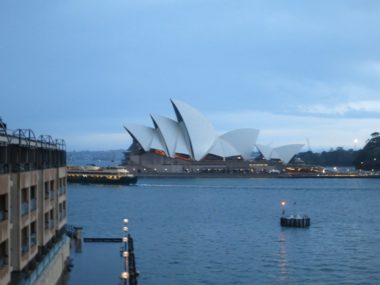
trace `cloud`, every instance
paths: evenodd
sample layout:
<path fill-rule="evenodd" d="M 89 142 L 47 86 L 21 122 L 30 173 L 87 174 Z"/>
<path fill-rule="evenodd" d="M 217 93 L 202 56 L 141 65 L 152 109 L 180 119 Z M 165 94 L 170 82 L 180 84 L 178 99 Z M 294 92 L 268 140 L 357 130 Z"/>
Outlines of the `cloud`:
<path fill-rule="evenodd" d="M 241 128 L 256 128 L 260 130 L 258 139 L 258 143 L 263 144 L 271 144 L 275 146 L 292 143 L 306 143 L 308 138 L 313 148 L 320 149 L 320 148 L 327 149 L 334 147 L 342 146 L 348 148 L 362 147 L 371 133 L 380 129 L 380 119 L 374 118 L 367 118 L 325 117 L 309 115 L 288 114 L 278 114 L 267 112 L 261 112 L 245 110 L 230 112 L 221 112 L 210 114 L 209 118 L 214 124 L 217 130 L 221 133 L 234 129 Z M 356 138 L 359 142 L 353 142 Z"/>
<path fill-rule="evenodd" d="M 340 104 L 333 106 L 329 105 L 325 105 L 319 104 L 307 106 L 299 106 L 299 110 L 303 113 L 306 113 L 318 115 L 338 115 L 340 116 L 350 114 L 359 114 L 363 116 L 367 114 L 372 116 L 377 113 L 380 114 L 380 100 L 376 101 L 365 101 L 349 102 L 344 104 Z"/>

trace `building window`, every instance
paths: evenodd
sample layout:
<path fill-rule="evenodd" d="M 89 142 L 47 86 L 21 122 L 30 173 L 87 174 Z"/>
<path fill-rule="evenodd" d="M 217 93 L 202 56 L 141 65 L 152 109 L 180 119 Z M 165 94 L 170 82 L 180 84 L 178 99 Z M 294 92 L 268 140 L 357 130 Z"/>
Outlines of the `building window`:
<path fill-rule="evenodd" d="M 23 188 L 21 191 L 21 214 L 22 216 L 28 214 L 29 210 L 29 193 L 28 188 Z"/>
<path fill-rule="evenodd" d="M 62 210 L 63 218 L 66 218 L 66 202 L 65 200 L 62 204 Z"/>
<path fill-rule="evenodd" d="M 62 204 L 63 203 L 59 204 L 59 214 L 58 219 L 60 222 L 63 218 L 63 208 Z"/>
<path fill-rule="evenodd" d="M 0 222 L 7 219 L 7 201 L 8 195 L 6 194 L 2 194 L 4 195 L 0 195 Z"/>
<path fill-rule="evenodd" d="M 50 200 L 53 200 L 54 198 L 54 191 L 55 189 L 54 184 L 54 180 L 51 180 L 50 183 Z"/>
<path fill-rule="evenodd" d="M 45 213 L 44 216 L 44 220 L 45 228 L 44 226 L 45 230 L 49 229 L 49 213 Z"/>
<path fill-rule="evenodd" d="M 49 182 L 45 182 L 44 185 L 44 189 L 45 199 L 48 199 L 49 197 Z"/>
<path fill-rule="evenodd" d="M 63 195 L 66 191 L 65 178 L 60 178 L 59 181 L 59 195 Z"/>
<path fill-rule="evenodd" d="M 35 246 L 37 243 L 37 236 L 36 225 L 36 221 L 30 224 L 30 241 L 31 247 Z"/>
<path fill-rule="evenodd" d="M 23 255 L 27 253 L 29 249 L 29 239 L 28 232 L 28 228 L 27 226 L 23 228 L 21 232 L 21 254 Z"/>
<path fill-rule="evenodd" d="M 30 189 L 30 205 L 31 211 L 35 210 L 37 207 L 37 203 L 36 190 L 36 186 L 32 186 Z"/>
<path fill-rule="evenodd" d="M 50 229 L 52 230 L 54 227 L 54 210 L 53 208 L 50 212 L 49 226 L 49 230 Z"/>
<path fill-rule="evenodd" d="M 8 246 L 7 241 L 5 241 L 0 244 L 0 269 L 7 265 L 8 265 Z"/>

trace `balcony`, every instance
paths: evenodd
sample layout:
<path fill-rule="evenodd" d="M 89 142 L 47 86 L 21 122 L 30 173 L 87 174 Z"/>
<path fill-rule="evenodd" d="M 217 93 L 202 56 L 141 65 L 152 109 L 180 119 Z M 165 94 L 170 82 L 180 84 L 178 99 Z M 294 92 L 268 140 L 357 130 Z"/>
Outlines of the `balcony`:
<path fill-rule="evenodd" d="M 32 198 L 30 201 L 30 207 L 31 211 L 32 211 L 36 210 L 37 206 L 37 203 L 36 198 Z"/>
<path fill-rule="evenodd" d="M 65 187 L 61 186 L 63 187 L 60 187 L 58 191 L 59 195 L 60 196 L 64 195 L 66 191 L 65 192 Z"/>
<path fill-rule="evenodd" d="M 21 255 L 25 255 L 29 250 L 29 246 L 28 243 L 23 243 L 21 247 Z"/>
<path fill-rule="evenodd" d="M 57 243 L 53 245 L 52 249 L 43 257 L 42 261 L 41 261 L 37 264 L 37 268 L 25 279 L 25 284 L 35 284 L 37 279 L 44 274 L 46 269 L 52 262 L 54 260 L 61 249 L 70 242 L 67 236 L 64 236 L 59 239 Z"/>
<path fill-rule="evenodd" d="M 4 210 L 0 210 L 0 222 L 1 222 L 7 219 L 6 211 Z"/>
<path fill-rule="evenodd" d="M 8 260 L 7 260 L 8 258 L 4 256 L 0 257 L 0 269 L 1 269 L 6 266 L 8 265 Z"/>
<path fill-rule="evenodd" d="M 37 234 L 35 233 L 31 233 L 30 240 L 31 247 L 35 246 L 37 243 Z"/>
<path fill-rule="evenodd" d="M 29 210 L 29 206 L 28 202 L 23 202 L 21 206 L 21 215 L 23 216 L 27 214 L 28 214 Z"/>

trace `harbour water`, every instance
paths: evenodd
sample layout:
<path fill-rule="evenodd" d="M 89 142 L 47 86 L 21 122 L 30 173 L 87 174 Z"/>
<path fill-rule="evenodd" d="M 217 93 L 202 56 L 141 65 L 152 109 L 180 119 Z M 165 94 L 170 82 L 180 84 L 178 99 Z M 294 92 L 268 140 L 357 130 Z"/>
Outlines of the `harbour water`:
<path fill-rule="evenodd" d="M 122 237 L 123 217 L 129 218 L 129 231 L 135 240 L 136 265 L 141 274 L 138 284 L 346 284 L 380 284 L 380 180 L 376 179 L 140 179 L 136 186 L 105 186 L 70 184 L 68 189 L 69 209 L 69 224 L 84 226 L 83 237 Z M 122 259 L 119 254 L 120 244 L 95 244 L 83 243 L 81 253 L 73 252 L 74 266 L 69 278 L 69 285 L 90 284 L 119 284 L 119 276 L 122 269 Z M 307 213 L 311 218 L 311 227 L 307 229 L 280 228 L 281 200 L 287 200 L 286 213 Z"/>

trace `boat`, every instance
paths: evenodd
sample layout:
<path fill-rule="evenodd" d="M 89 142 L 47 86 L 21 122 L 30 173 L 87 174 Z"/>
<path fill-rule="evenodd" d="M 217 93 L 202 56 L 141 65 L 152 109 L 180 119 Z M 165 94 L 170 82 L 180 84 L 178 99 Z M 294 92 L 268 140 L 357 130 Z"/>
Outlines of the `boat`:
<path fill-rule="evenodd" d="M 96 184 L 102 184 L 125 185 L 136 184 L 137 180 L 137 176 L 130 174 L 128 170 L 124 168 L 114 167 L 109 167 L 87 166 L 82 166 L 78 167 L 68 166 L 67 169 L 67 179 L 68 183 Z"/>

